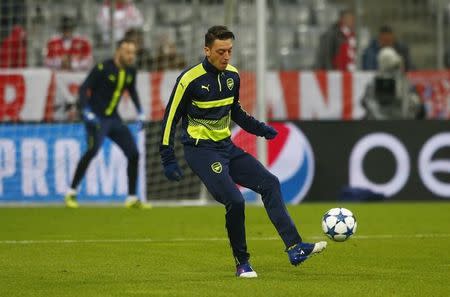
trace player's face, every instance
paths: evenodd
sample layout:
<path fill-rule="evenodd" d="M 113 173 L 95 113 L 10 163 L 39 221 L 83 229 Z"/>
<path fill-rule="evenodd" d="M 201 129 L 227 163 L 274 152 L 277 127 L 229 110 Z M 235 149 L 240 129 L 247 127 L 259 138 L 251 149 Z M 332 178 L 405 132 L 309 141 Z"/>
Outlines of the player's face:
<path fill-rule="evenodd" d="M 209 62 L 220 71 L 224 71 L 229 63 L 232 55 L 232 48 L 233 44 L 231 39 L 222 40 L 216 39 L 210 47 L 204 47 L 205 54 Z"/>
<path fill-rule="evenodd" d="M 125 67 L 134 64 L 136 57 L 136 47 L 134 43 L 128 42 L 124 42 L 118 49 L 118 56 L 121 65 Z"/>

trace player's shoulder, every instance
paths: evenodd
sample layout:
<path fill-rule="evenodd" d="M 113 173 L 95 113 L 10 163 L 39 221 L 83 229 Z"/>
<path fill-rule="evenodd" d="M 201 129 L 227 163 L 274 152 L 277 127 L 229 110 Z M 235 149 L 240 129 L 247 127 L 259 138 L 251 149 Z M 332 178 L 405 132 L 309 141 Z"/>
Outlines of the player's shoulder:
<path fill-rule="evenodd" d="M 193 81 L 199 78 L 205 74 L 206 74 L 206 71 L 203 66 L 202 63 L 198 63 L 186 69 L 179 75 L 177 80 L 184 86 L 186 87 Z"/>
<path fill-rule="evenodd" d="M 127 73 L 133 76 L 136 76 L 137 74 L 137 67 L 133 66 L 129 66 L 125 69 L 127 69 Z"/>
<path fill-rule="evenodd" d="M 225 68 L 225 72 L 227 76 L 228 77 L 232 79 L 236 82 L 239 83 L 240 81 L 240 76 L 238 71 L 237 68 L 232 65 L 228 64 L 226 70 Z"/>
<path fill-rule="evenodd" d="M 228 64 L 226 68 L 226 71 L 230 72 L 235 73 L 238 75 L 239 75 L 239 73 L 238 69 L 234 66 L 230 64 Z"/>
<path fill-rule="evenodd" d="M 111 66 L 113 64 L 113 60 L 111 59 L 107 59 L 97 63 L 94 67 L 96 70 L 101 72 L 105 70 L 108 70 Z"/>

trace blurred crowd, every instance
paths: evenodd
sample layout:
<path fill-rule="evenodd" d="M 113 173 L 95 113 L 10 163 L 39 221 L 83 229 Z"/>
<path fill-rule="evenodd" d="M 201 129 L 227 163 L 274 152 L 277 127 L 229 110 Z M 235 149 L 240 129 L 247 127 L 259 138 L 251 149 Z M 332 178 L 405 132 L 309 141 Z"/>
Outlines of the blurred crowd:
<path fill-rule="evenodd" d="M 425 119 L 425 107 L 414 87 L 407 79 L 406 72 L 415 69 L 411 60 L 409 47 L 398 40 L 392 27 L 384 25 L 379 28 L 378 34 L 363 51 L 361 62 L 361 70 L 376 71 L 374 78 L 367 86 L 362 102 L 365 113 L 365 119 L 373 120 L 394 119 Z M 355 17 L 352 11 L 344 10 L 340 13 L 338 21 L 334 24 L 321 36 L 319 48 L 316 60 L 316 69 L 326 70 L 353 71 L 357 69 L 356 64 L 357 55 L 355 25 Z"/>
<path fill-rule="evenodd" d="M 145 43 L 144 20 L 143 14 L 132 0 L 115 0 L 113 10 L 109 1 L 105 0 L 97 7 L 96 22 L 97 39 L 93 45 L 89 37 L 76 31 L 78 21 L 75 16 L 65 15 L 60 15 L 59 26 L 54 28 L 54 35 L 48 39 L 42 51 L 43 64 L 50 68 L 76 71 L 85 70 L 92 66 L 93 60 L 93 51 L 99 48 L 105 48 L 124 37 L 135 39 L 138 47 L 137 67 L 142 70 L 155 71 L 170 69 L 180 69 L 186 66 L 186 60 L 182 51 L 178 51 L 176 41 L 173 36 L 162 35 L 152 42 L 152 48 L 148 48 Z M 358 59 L 358 35 L 355 29 L 355 16 L 351 10 L 342 10 L 339 14 L 337 21 L 329 27 L 326 31 L 315 35 L 319 42 L 314 63 L 306 69 L 353 71 L 357 69 L 368 70 L 378 70 L 377 57 L 380 50 L 385 47 L 391 47 L 402 57 L 404 71 L 414 70 L 414 66 L 408 46 L 400 41 L 391 26 L 385 25 L 380 28 L 378 34 L 361 53 L 360 59 Z M 27 42 L 29 38 L 24 28 L 25 20 L 21 17 L 26 9 L 25 1 L 18 0 L 13 2 L 7 2 L 8 9 L 2 7 L 2 28 L 8 28 L 8 34 L 2 38 L 0 50 L 0 67 L 6 68 L 27 67 Z M 301 54 L 297 59 L 303 59 Z"/>
<path fill-rule="evenodd" d="M 135 40 L 138 50 L 136 65 L 139 70 L 157 71 L 184 68 L 186 64 L 184 57 L 177 51 L 175 40 L 167 36 L 160 36 L 155 43 L 155 49 L 146 48 L 143 36 L 143 15 L 132 0 L 116 0 L 114 9 L 111 9 L 110 1 L 105 0 L 100 7 L 96 18 L 97 30 L 100 38 L 97 42 L 99 46 L 105 48 L 125 37 Z M 93 52 L 94 48 L 89 37 L 77 32 L 77 21 L 74 16 L 66 15 L 61 15 L 59 25 L 54 31 L 54 35 L 49 38 L 42 50 L 43 65 L 55 70 L 82 71 L 88 70 L 94 64 Z M 8 2 L 8 7 L 3 9 L 6 15 L 2 21 L 2 28 L 10 27 L 9 32 L 0 42 L 0 68 L 18 68 L 27 67 L 27 42 L 29 38 L 25 29 L 25 20 L 21 17 L 14 17 L 15 13 L 22 16 L 26 8 L 25 1 L 18 0 L 13 4 Z M 111 12 L 113 12 L 113 20 L 111 20 Z"/>
<path fill-rule="evenodd" d="M 349 10 L 342 10 L 339 15 L 339 18 L 320 38 L 319 48 L 315 68 L 321 70 L 329 70 L 352 71 L 356 70 L 357 54 L 357 44 L 355 28 L 355 17 L 353 12 Z M 361 70 L 378 70 L 377 56 L 382 48 L 389 47 L 393 48 L 401 57 L 404 70 L 407 71 L 414 69 L 411 59 L 408 46 L 398 41 L 393 28 L 387 25 L 383 25 L 379 30 L 377 37 L 370 41 L 368 47 L 364 49 L 362 56 Z"/>

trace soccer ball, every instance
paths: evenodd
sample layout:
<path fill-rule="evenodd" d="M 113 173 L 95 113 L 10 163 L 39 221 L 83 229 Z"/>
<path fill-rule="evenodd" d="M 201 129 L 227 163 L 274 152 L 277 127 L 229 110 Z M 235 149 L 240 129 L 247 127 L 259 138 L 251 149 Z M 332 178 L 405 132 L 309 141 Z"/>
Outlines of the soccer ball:
<path fill-rule="evenodd" d="M 322 228 L 324 232 L 327 236 L 335 241 L 341 242 L 346 240 L 355 233 L 357 226 L 356 219 L 351 211 L 345 208 L 332 208 L 324 214 L 322 221 Z"/>

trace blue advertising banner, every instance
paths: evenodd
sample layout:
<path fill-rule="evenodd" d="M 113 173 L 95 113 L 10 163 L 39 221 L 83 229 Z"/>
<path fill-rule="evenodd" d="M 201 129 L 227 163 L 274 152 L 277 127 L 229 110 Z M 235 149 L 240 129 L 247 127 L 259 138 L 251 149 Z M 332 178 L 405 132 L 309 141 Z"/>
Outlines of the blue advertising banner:
<path fill-rule="evenodd" d="M 83 124 L 79 123 L 65 124 L 2 124 L 0 131 L 0 202 L 63 202 L 63 197 L 69 186 L 78 161 L 86 149 L 86 134 Z M 79 189 L 79 200 L 87 202 L 122 202 L 128 191 L 127 187 L 126 158 L 117 146 L 107 139 L 96 157 L 91 163 Z M 145 183 L 141 181 L 145 174 L 145 159 L 144 144 L 145 138 L 134 123 L 128 126 L 136 138 L 141 152 L 140 169 L 138 184 L 138 190 L 141 197 L 145 197 Z"/>

